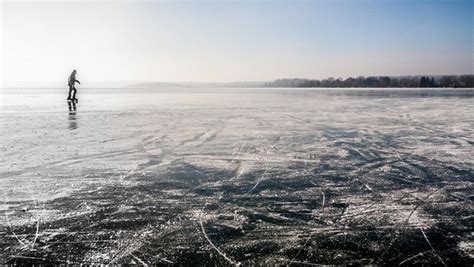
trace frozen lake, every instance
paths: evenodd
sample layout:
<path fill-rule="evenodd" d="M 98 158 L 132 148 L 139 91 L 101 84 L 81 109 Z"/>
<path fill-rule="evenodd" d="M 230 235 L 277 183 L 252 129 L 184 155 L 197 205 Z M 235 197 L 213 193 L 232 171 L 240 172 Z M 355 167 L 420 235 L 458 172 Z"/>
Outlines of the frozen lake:
<path fill-rule="evenodd" d="M 78 89 L 79 102 L 75 107 L 66 103 L 66 89 L 5 89 L 0 92 L 0 217 L 0 263 L 26 263 L 209 264 L 342 264 L 347 263 L 396 265 L 401 264 L 472 265 L 474 253 L 473 219 L 474 177 L 474 89 L 316 89 L 170 89 Z"/>

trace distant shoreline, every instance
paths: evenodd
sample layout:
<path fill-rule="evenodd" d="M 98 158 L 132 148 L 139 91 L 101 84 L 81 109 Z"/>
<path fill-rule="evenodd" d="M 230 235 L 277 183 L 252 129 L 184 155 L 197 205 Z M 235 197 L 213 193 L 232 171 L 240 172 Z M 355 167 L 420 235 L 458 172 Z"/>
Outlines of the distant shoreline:
<path fill-rule="evenodd" d="M 392 76 L 359 76 L 355 78 L 351 77 L 345 79 L 341 78 L 329 78 L 321 80 L 313 79 L 288 78 L 278 79 L 273 81 L 259 82 L 244 82 L 210 83 L 174 83 L 152 82 L 137 83 L 136 86 L 151 87 L 168 87 L 172 86 L 181 87 L 203 87 L 256 88 L 260 87 L 273 88 L 281 87 L 286 88 L 474 88 L 474 75 L 469 74 L 463 75 L 448 75 Z"/>
<path fill-rule="evenodd" d="M 315 88 L 474 88 L 474 75 L 467 74 L 465 75 L 452 75 L 430 76 L 399 76 L 395 77 L 387 76 L 372 76 L 366 77 L 360 76 L 355 78 L 351 77 L 345 79 L 339 78 L 338 79 L 330 78 L 321 80 L 311 79 L 278 79 L 272 82 L 265 83 L 265 87 L 292 87 Z"/>

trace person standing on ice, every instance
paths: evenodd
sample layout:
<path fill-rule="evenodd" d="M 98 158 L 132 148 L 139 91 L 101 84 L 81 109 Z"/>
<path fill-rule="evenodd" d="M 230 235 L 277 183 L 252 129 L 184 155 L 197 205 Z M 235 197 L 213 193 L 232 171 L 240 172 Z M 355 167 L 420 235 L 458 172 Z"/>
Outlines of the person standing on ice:
<path fill-rule="evenodd" d="M 75 95 L 76 97 L 77 89 L 75 88 L 75 84 L 76 82 L 80 84 L 80 81 L 76 79 L 76 75 L 77 71 L 75 70 L 73 70 L 68 79 L 69 92 L 67 100 L 76 100 L 76 99 Z M 73 93 L 72 98 L 71 95 L 72 91 Z"/>

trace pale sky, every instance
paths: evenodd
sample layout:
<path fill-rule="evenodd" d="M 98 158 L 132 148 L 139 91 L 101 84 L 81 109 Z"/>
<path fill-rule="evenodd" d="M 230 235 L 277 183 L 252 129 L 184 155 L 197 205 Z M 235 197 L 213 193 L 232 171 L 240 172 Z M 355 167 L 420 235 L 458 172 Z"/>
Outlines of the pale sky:
<path fill-rule="evenodd" d="M 280 78 L 317 78 L 379 75 L 458 74 L 473 73 L 474 54 L 473 49 L 474 13 L 472 1 L 450 0 L 399 0 L 253 1 L 68 1 L 1 1 L 1 76 L 3 83 L 20 83 L 66 82 L 68 74 L 74 69 L 78 69 L 78 78 L 82 81 L 148 81 L 181 82 L 265 81 Z"/>

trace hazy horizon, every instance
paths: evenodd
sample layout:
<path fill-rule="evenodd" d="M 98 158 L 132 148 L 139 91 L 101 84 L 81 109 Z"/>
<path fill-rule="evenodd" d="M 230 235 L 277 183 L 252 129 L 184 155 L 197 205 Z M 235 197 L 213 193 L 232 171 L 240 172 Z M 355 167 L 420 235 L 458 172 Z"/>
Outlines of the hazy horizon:
<path fill-rule="evenodd" d="M 2 1 L 1 6 L 1 84 L 63 84 L 72 69 L 78 69 L 78 79 L 90 82 L 112 81 L 135 82 L 200 82 L 204 83 L 249 81 L 257 82 L 286 78 L 322 79 L 332 77 L 430 75 L 456 75 L 473 73 L 473 4 L 469 1 L 353 1 L 340 1 L 176 1 L 87 1 L 83 2 L 69 1 L 62 2 L 52 1 Z"/>
<path fill-rule="evenodd" d="M 204 86 L 219 87 L 227 87 L 225 86 L 237 87 L 240 85 L 253 85 L 257 87 L 263 86 L 265 83 L 269 83 L 278 80 L 290 80 L 294 79 L 309 80 L 313 80 L 313 78 L 299 77 L 281 77 L 271 80 L 237 81 L 239 80 L 231 81 L 150 81 L 87 81 L 87 83 L 79 85 L 82 88 L 93 88 L 91 87 L 107 88 L 144 85 L 154 85 L 158 87 L 200 87 Z M 53 81 L 51 82 L 32 82 L 28 83 L 16 82 L 3 82 L 0 85 L 0 89 L 23 88 L 65 88 L 65 81 Z M 392 78 L 411 77 L 434 77 L 438 78 L 444 76 L 451 76 L 474 75 L 472 74 L 443 74 L 437 75 L 422 74 L 418 75 L 399 75 L 395 76 L 375 75 L 348 77 L 326 77 L 319 80 L 330 79 L 342 79 L 364 77 L 388 77 Z"/>

